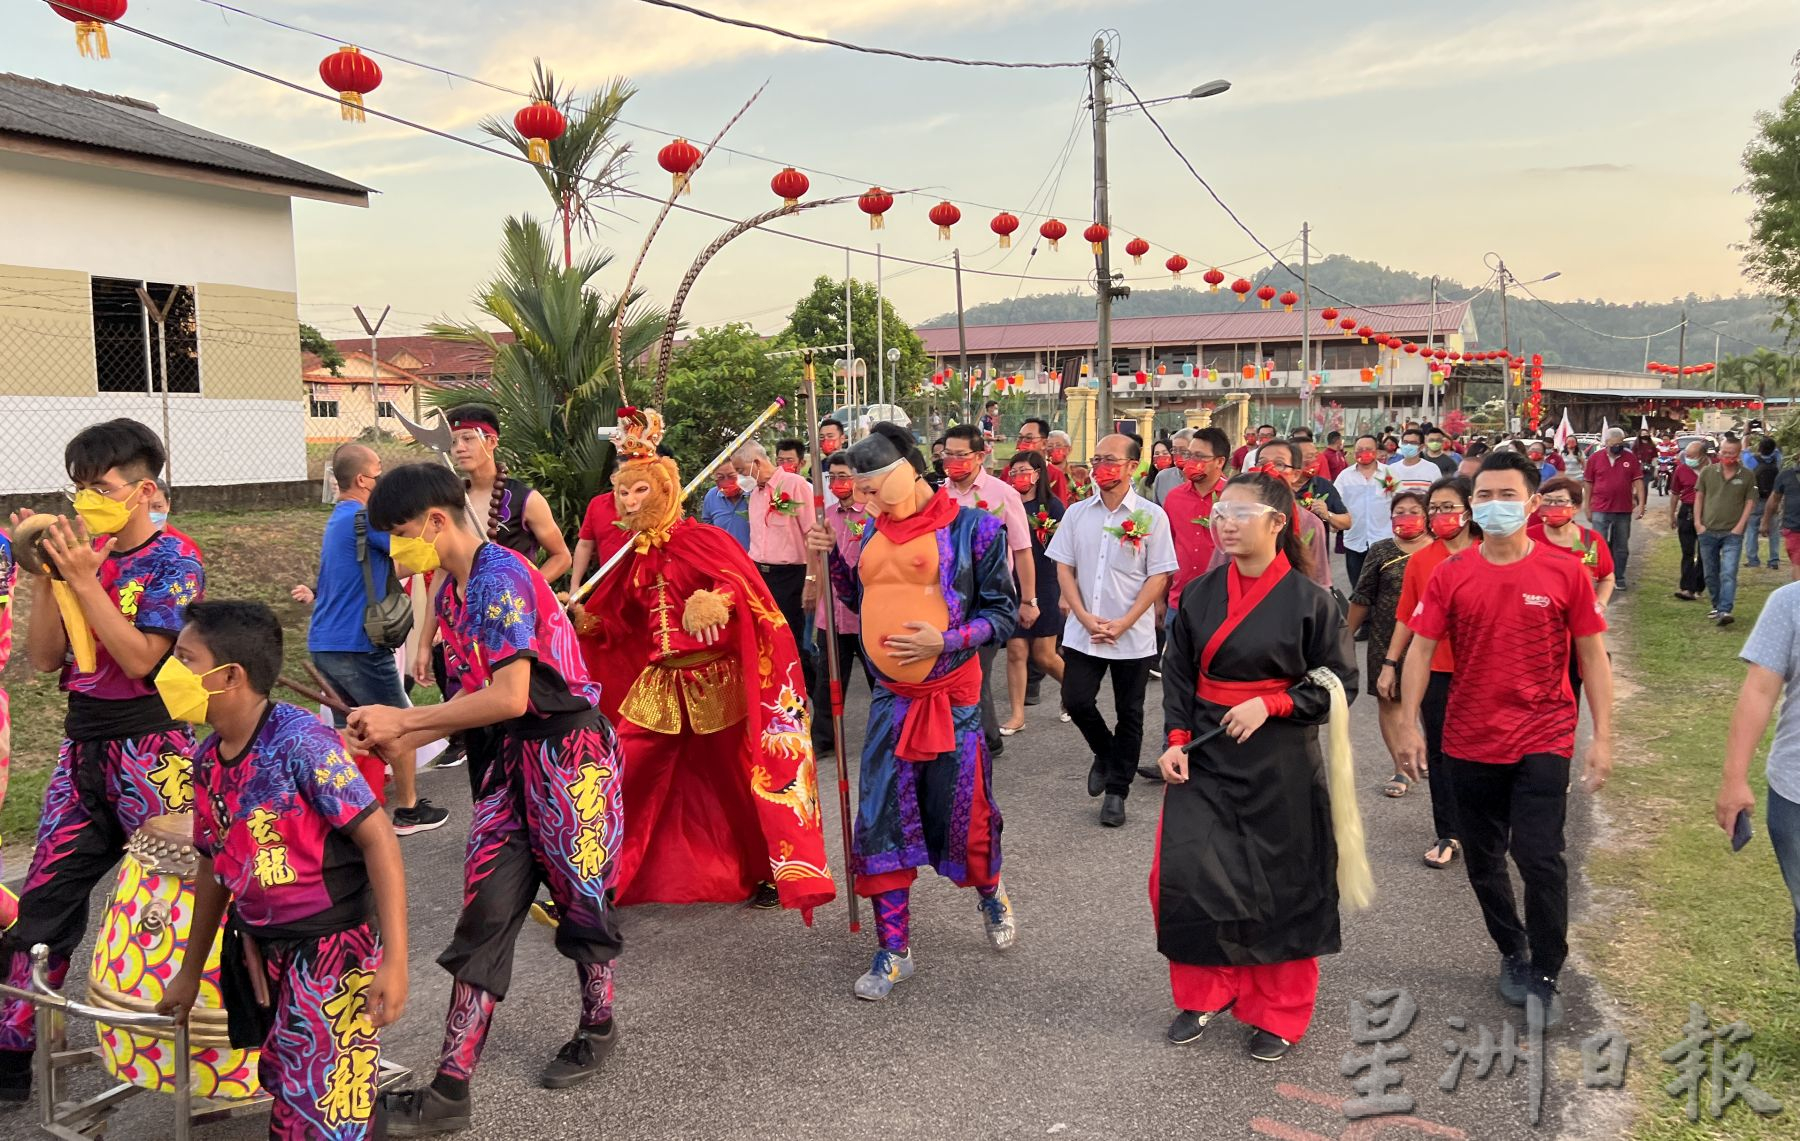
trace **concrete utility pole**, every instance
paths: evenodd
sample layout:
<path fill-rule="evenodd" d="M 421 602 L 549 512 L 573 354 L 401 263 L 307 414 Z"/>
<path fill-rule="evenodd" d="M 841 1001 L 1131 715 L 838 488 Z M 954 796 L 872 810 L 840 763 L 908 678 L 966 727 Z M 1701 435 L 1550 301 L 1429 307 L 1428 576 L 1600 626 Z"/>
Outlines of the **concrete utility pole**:
<path fill-rule="evenodd" d="M 1498 272 L 1502 326 L 1503 347 L 1510 355 L 1511 347 L 1509 326 L 1507 285 L 1509 273 L 1502 257 L 1498 263 Z M 1510 367 L 1503 373 L 1501 382 L 1503 410 L 1501 424 L 1501 433 L 1509 436 L 1512 432 L 1511 411 L 1512 405 L 1510 391 L 1511 384 Z"/>
<path fill-rule="evenodd" d="M 171 487 L 175 485 L 173 474 L 170 417 L 170 381 L 166 340 L 166 322 L 181 287 L 173 285 L 163 304 L 159 307 L 146 289 L 141 286 L 136 289 L 137 295 L 157 329 L 157 345 L 160 365 L 161 391 L 162 441 L 165 453 L 165 468 L 163 474 Z"/>
<path fill-rule="evenodd" d="M 1097 346 L 1093 371 L 1097 381 L 1098 398 L 1096 406 L 1099 435 L 1103 436 L 1112 433 L 1112 341 L 1111 326 L 1113 294 L 1110 261 L 1110 242 L 1102 242 L 1097 257 Z M 1107 87 L 1109 60 L 1106 55 L 1104 38 L 1094 40 L 1091 67 L 1091 91 L 1093 122 L 1095 178 L 1094 221 L 1110 230 L 1106 129 L 1108 109 Z"/>
<path fill-rule="evenodd" d="M 359 306 L 354 306 L 353 311 L 370 339 L 371 400 L 375 407 L 375 426 L 379 432 L 380 417 L 378 335 L 391 310 L 391 306 L 386 306 L 380 316 L 372 324 Z M 412 387 L 412 419 L 416 422 L 422 420 L 420 387 L 416 382 Z"/>
<path fill-rule="evenodd" d="M 1307 418 L 1310 423 L 1311 389 L 1310 381 L 1312 368 L 1310 350 L 1310 258 L 1309 223 L 1303 221 L 1302 238 L 1303 253 L 1302 258 L 1302 348 L 1300 390 L 1302 407 L 1308 414 Z"/>
<path fill-rule="evenodd" d="M 963 423 L 973 423 L 973 418 L 970 408 L 972 397 L 972 380 L 969 374 L 966 329 L 960 257 L 960 248 L 953 250 L 959 346 L 958 369 L 961 376 L 963 395 Z"/>

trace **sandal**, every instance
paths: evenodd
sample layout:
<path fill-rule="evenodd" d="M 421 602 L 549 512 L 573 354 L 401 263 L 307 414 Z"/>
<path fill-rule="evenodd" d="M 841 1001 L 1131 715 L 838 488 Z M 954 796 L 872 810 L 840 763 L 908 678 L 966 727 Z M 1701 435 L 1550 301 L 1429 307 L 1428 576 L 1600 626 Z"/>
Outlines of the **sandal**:
<path fill-rule="evenodd" d="M 1383 785 L 1383 794 L 1390 798 L 1399 798 L 1405 796 L 1413 783 L 1412 779 L 1401 773 L 1397 773 Z"/>
<path fill-rule="evenodd" d="M 1442 840 L 1427 851 L 1423 862 L 1429 867 L 1440 870 L 1447 868 L 1460 850 L 1460 843 L 1457 839 Z M 1441 858 L 1436 859 L 1432 858 L 1442 852 Z"/>

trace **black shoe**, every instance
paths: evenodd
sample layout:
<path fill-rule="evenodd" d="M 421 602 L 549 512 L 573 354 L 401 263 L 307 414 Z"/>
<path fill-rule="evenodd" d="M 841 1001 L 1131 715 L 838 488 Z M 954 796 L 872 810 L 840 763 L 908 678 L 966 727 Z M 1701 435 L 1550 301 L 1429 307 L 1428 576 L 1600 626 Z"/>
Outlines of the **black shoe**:
<path fill-rule="evenodd" d="M 828 741 L 821 743 L 815 743 L 814 746 L 815 759 L 828 759 L 835 756 L 835 745 L 833 741 Z"/>
<path fill-rule="evenodd" d="M 1359 627 L 1354 637 L 1355 642 L 1367 642 L 1369 639 L 1369 630 L 1367 625 Z"/>
<path fill-rule="evenodd" d="M 1733 624 L 1735 620 L 1731 612 L 1727 611 L 1721 612 L 1716 620 L 1718 626 L 1723 627 Z"/>
<path fill-rule="evenodd" d="M 1249 1054 L 1255 1060 L 1266 1062 L 1275 1062 L 1284 1058 L 1293 1044 L 1289 1041 L 1265 1030 L 1257 1029 L 1250 1039 Z"/>
<path fill-rule="evenodd" d="M 435 769 L 453 769 L 461 767 L 466 763 L 467 757 L 464 747 L 459 744 L 451 744 L 440 754 L 431 767 Z"/>
<path fill-rule="evenodd" d="M 1091 766 L 1087 779 L 1087 792 L 1090 797 L 1099 797 L 1105 792 L 1105 766 L 1101 758 L 1095 758 Z"/>
<path fill-rule="evenodd" d="M 383 1095 L 383 1109 L 386 1115 L 388 1135 L 392 1137 L 411 1137 L 465 1131 L 471 1128 L 471 1098 L 451 1099 L 429 1085 L 415 1090 L 391 1092 Z"/>
<path fill-rule="evenodd" d="M 29 1101 L 31 1096 L 33 1051 L 27 1050 L 0 1049 L 0 1103 L 17 1103 Z"/>
<path fill-rule="evenodd" d="M 392 814 L 393 831 L 400 836 L 408 836 L 437 829 L 443 826 L 450 816 L 447 810 L 435 807 L 427 798 L 419 797 L 413 807 L 395 809 Z"/>
<path fill-rule="evenodd" d="M 595 1074 L 615 1046 L 617 1038 L 616 1020 L 609 1019 L 603 1030 L 584 1028 L 578 1030 L 574 1038 L 563 1046 L 543 1070 L 540 1080 L 545 1089 L 563 1089 L 579 1084 Z"/>
<path fill-rule="evenodd" d="M 1530 965 L 1527 959 L 1521 956 L 1505 955 L 1503 959 L 1497 986 L 1500 995 L 1509 1005 L 1524 1007 L 1531 977 Z"/>
<path fill-rule="evenodd" d="M 989 742 L 989 749 L 990 757 L 998 757 L 1002 755 L 1004 751 L 1004 744 L 1002 738 L 997 736 L 993 740 Z"/>
<path fill-rule="evenodd" d="M 1118 794 L 1108 793 L 1103 801 L 1100 813 L 1100 822 L 1103 826 L 1112 827 L 1121 827 L 1126 821 L 1125 798 Z"/>
<path fill-rule="evenodd" d="M 1163 782 L 1164 778 L 1160 769 L 1157 765 L 1139 765 L 1136 770 L 1139 776 L 1147 780 L 1155 782 Z"/>
<path fill-rule="evenodd" d="M 1210 1023 L 1224 1013 L 1226 1008 L 1214 1011 L 1200 1011 L 1182 1010 L 1171 1023 L 1165 1037 L 1169 1043 L 1179 1045 L 1186 1044 L 1199 1040 Z"/>
<path fill-rule="evenodd" d="M 754 892 L 748 903 L 751 908 L 764 910 L 778 908 L 781 904 L 777 887 L 772 883 L 764 881 L 757 884 Z"/>
<path fill-rule="evenodd" d="M 1561 1025 L 1564 1019 L 1564 1003 L 1557 989 L 1556 980 L 1547 975 L 1533 974 L 1528 987 L 1527 1000 L 1536 999 L 1541 1005 L 1543 1012 L 1543 1024 L 1546 1029 L 1553 1028 Z"/>

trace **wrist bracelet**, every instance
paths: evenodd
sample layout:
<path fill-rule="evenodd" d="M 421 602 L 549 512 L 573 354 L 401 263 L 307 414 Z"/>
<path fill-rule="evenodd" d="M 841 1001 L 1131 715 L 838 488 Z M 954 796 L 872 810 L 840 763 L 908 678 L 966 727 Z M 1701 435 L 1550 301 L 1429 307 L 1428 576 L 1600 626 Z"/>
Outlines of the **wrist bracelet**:
<path fill-rule="evenodd" d="M 1382 664 L 1386 667 L 1398 669 L 1400 664 L 1397 660 L 1389 658 L 1385 658 Z"/>

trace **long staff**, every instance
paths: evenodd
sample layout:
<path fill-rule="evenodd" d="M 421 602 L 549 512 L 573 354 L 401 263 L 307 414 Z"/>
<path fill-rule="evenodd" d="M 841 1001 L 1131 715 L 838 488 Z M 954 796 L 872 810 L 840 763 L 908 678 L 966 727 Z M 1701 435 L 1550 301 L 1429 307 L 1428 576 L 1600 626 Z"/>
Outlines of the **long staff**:
<path fill-rule="evenodd" d="M 808 573 L 818 575 L 823 583 L 825 611 L 828 619 L 824 641 L 829 683 L 830 713 L 835 751 L 843 842 L 850 931 L 860 932 L 859 910 L 854 884 L 852 845 L 852 824 L 847 771 L 847 736 L 845 731 L 842 672 L 837 635 L 836 593 L 829 571 L 828 557 L 819 557 L 816 564 L 809 560 Z M 814 467 L 812 479 L 819 520 L 823 521 L 826 501 L 825 458 L 821 446 L 816 384 L 812 352 L 804 354 L 803 389 L 806 399 Z"/>
<path fill-rule="evenodd" d="M 682 490 L 680 498 L 684 501 L 709 479 L 714 471 L 750 440 L 756 431 L 787 404 L 786 397 L 778 397 L 741 433 L 696 474 Z M 633 543 L 627 542 L 617 550 L 583 583 L 570 596 L 570 603 L 576 603 L 585 598 L 614 567 L 633 549 Z"/>

